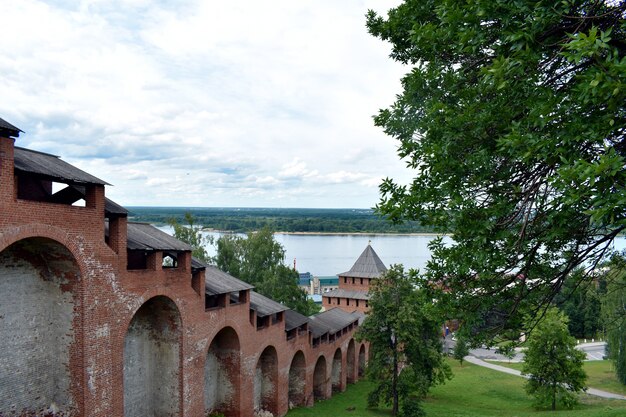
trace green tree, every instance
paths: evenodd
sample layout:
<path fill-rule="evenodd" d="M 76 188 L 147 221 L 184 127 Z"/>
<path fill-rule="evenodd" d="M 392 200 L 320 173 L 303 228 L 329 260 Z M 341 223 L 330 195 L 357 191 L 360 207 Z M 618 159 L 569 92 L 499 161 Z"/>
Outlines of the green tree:
<path fill-rule="evenodd" d="M 460 335 L 457 339 L 454 347 L 453 354 L 454 359 L 458 360 L 461 365 L 463 365 L 464 358 L 469 354 L 469 345 L 465 335 Z"/>
<path fill-rule="evenodd" d="M 594 281 L 589 281 L 585 282 L 580 276 L 585 272 L 579 269 L 565 279 L 564 284 L 555 298 L 555 305 L 569 318 L 568 327 L 571 334 L 577 338 L 594 338 L 602 329 L 602 320 L 600 312 L 601 308 L 601 299 L 605 291 L 605 286 L 604 279 L 600 276 L 596 276 Z"/>
<path fill-rule="evenodd" d="M 218 268 L 234 276 L 255 286 L 256 291 L 285 305 L 290 308 L 308 316 L 319 312 L 319 308 L 313 301 L 308 299 L 306 293 L 298 287 L 298 272 L 284 264 L 285 250 L 274 238 L 273 233 L 269 228 L 265 227 L 259 231 L 248 233 L 246 237 L 238 235 L 224 235 L 218 239 L 216 261 Z"/>
<path fill-rule="evenodd" d="M 613 361 L 618 380 L 622 383 L 626 385 L 626 276 L 626 259 L 622 256 L 615 255 L 611 260 L 608 266 L 608 270 L 606 274 L 607 282 L 607 290 L 602 302 L 602 315 L 604 322 L 607 339 L 607 351 L 609 358 Z"/>
<path fill-rule="evenodd" d="M 367 370 L 368 377 L 378 385 L 368 396 L 368 406 L 374 407 L 381 403 L 392 405 L 392 414 L 397 415 L 402 405 L 402 415 L 408 417 L 420 415 L 421 411 L 417 399 L 410 395 L 416 394 L 422 396 L 426 394 L 431 386 L 442 383 L 451 377 L 451 371 L 443 357 L 439 322 L 429 317 L 431 301 L 423 290 L 419 289 L 421 283 L 418 274 L 415 270 L 409 270 L 407 274 L 401 265 L 394 265 L 378 280 L 370 288 L 368 301 L 370 310 L 357 334 L 359 340 L 367 339 L 370 343 L 370 357 Z"/>
<path fill-rule="evenodd" d="M 174 228 L 174 237 L 188 244 L 192 247 L 192 256 L 206 263 L 211 263 L 215 260 L 207 253 L 206 247 L 214 245 L 214 240 L 212 236 L 202 234 L 202 226 L 197 225 L 194 216 L 188 212 L 184 214 L 185 224 L 180 224 L 176 218 L 170 218 L 167 223 Z"/>
<path fill-rule="evenodd" d="M 536 397 L 538 406 L 549 404 L 552 410 L 556 409 L 557 401 L 567 407 L 571 407 L 578 401 L 575 393 L 586 389 L 585 385 L 586 375 L 583 369 L 583 362 L 586 356 L 584 352 L 576 349 L 576 339 L 569 334 L 567 326 L 567 318 L 555 308 L 551 308 L 545 314 L 543 318 L 533 330 L 528 339 L 524 365 L 522 373 L 529 376 L 526 385 L 527 393 Z"/>
<path fill-rule="evenodd" d="M 431 246 L 433 257 L 426 270 L 432 281 L 449 291 L 436 297 L 465 318 L 466 323 L 482 332 L 499 332 L 509 324 L 518 326 L 525 307 L 539 312 L 549 304 L 565 279 L 578 265 L 590 269 L 602 258 L 615 236 L 626 229 L 626 2 L 586 0 L 548 1 L 492 1 L 406 0 L 383 17 L 369 10 L 366 24 L 371 34 L 391 43 L 391 57 L 410 68 L 402 80 L 403 91 L 392 106 L 379 112 L 374 122 L 399 141 L 399 155 L 416 174 L 408 185 L 389 179 L 383 180 L 378 211 L 394 222 L 415 221 L 438 232 L 451 234 L 453 241 L 435 240 Z"/>

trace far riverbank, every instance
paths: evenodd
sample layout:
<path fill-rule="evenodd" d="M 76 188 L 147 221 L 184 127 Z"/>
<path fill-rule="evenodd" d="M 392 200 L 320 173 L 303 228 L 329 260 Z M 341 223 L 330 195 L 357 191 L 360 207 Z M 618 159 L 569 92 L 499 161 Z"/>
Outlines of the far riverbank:
<path fill-rule="evenodd" d="M 294 235 L 313 236 L 349 236 L 353 235 L 360 236 L 424 236 L 434 238 L 432 237 L 444 236 L 451 237 L 451 234 L 442 234 L 426 232 L 405 233 L 383 232 L 306 232 L 296 231 L 292 232 L 288 231 L 273 231 L 274 234 Z M 209 233 L 228 234 L 240 234 L 243 232 L 228 230 L 219 230 L 211 228 L 203 228 L 202 230 Z M 258 232 L 255 229 L 252 233 Z"/>

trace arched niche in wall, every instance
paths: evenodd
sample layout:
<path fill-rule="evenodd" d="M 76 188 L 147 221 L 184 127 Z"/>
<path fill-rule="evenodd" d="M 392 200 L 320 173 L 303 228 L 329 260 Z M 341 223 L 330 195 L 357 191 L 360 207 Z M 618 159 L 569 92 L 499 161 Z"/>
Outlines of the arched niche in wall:
<path fill-rule="evenodd" d="M 181 394 L 181 320 L 179 310 L 172 300 L 164 296 L 157 296 L 145 302 L 133 316 L 125 336 L 124 345 L 124 417 L 167 417 L 180 416 Z"/>

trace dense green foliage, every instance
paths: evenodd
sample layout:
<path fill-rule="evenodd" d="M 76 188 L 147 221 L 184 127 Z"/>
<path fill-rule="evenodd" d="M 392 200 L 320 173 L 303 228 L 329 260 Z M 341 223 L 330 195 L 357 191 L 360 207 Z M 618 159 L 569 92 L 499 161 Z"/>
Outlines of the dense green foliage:
<path fill-rule="evenodd" d="M 607 351 L 609 358 L 613 361 L 618 379 L 621 383 L 626 385 L 626 259 L 622 256 L 614 256 L 608 265 L 606 274 L 607 286 L 606 294 L 603 298 L 602 303 L 602 312 L 607 338 Z"/>
<path fill-rule="evenodd" d="M 455 237 L 452 246 L 436 240 L 431 246 L 433 257 L 427 271 L 433 283 L 449 291 L 437 297 L 451 314 L 461 317 L 482 334 L 520 325 L 524 310 L 542 311 L 549 304 L 570 272 L 581 265 L 589 270 L 601 260 L 614 237 L 626 228 L 626 2 L 606 0 L 524 1 L 481 0 L 462 2 L 447 0 L 406 0 L 383 17 L 370 10 L 366 24 L 372 34 L 392 44 L 392 58 L 410 67 L 410 71 L 402 80 L 403 90 L 391 107 L 380 112 L 374 121 L 399 142 L 399 154 L 416 174 L 408 186 L 387 178 L 380 187 L 382 195 L 377 211 L 397 222 L 414 221 Z"/>
<path fill-rule="evenodd" d="M 415 221 L 400 225 L 394 225 L 377 215 L 371 209 L 291 209 L 269 208 L 188 208 L 166 207 L 131 207 L 131 220 L 146 222 L 159 225 L 169 223 L 169 219 L 173 218 L 180 222 L 184 221 L 185 213 L 192 212 L 197 224 L 209 229 L 238 232 L 249 232 L 259 230 L 266 226 L 275 231 L 287 232 L 334 233 L 412 233 L 427 232 L 431 229 L 420 227 Z"/>
<path fill-rule="evenodd" d="M 319 312 L 319 307 L 312 301 L 307 298 L 306 293 L 298 287 L 298 272 L 284 264 L 284 247 L 274 240 L 273 232 L 267 227 L 255 233 L 248 233 L 247 237 L 235 235 L 224 235 L 218 239 L 216 261 L 217 267 L 235 277 L 254 285 L 257 292 L 307 316 Z"/>
<path fill-rule="evenodd" d="M 542 319 L 533 330 L 527 342 L 527 346 L 522 373 L 528 375 L 528 380 L 526 384 L 526 391 L 530 394 L 535 396 L 538 405 L 550 405 L 551 409 L 556 410 L 557 401 L 570 409 L 577 401 L 576 393 L 585 389 L 586 374 L 583 369 L 583 362 L 586 356 L 584 352 L 576 349 L 576 339 L 569 334 L 567 327 L 567 318 L 556 309 L 552 308 L 547 311 Z"/>
<path fill-rule="evenodd" d="M 465 356 L 470 354 L 468 341 L 466 339 L 465 335 L 460 335 L 457 339 L 454 347 L 453 354 L 453 358 L 459 361 L 462 366 Z"/>
<path fill-rule="evenodd" d="M 595 280 L 591 281 L 586 281 L 582 279 L 581 275 L 583 271 L 577 270 L 565 279 L 564 284 L 555 298 L 555 305 L 569 318 L 568 325 L 569 331 L 574 337 L 582 339 L 588 339 L 597 338 L 603 327 L 602 319 L 600 314 L 601 306 L 601 302 L 606 290 L 606 283 L 602 276 L 597 276 Z"/>
<path fill-rule="evenodd" d="M 182 225 L 176 218 L 170 218 L 168 221 L 169 225 L 172 226 L 174 233 L 174 237 L 188 244 L 192 247 L 192 256 L 206 263 L 210 263 L 214 260 L 207 254 L 206 246 L 213 245 L 214 243 L 212 236 L 206 236 L 202 234 L 202 227 L 198 226 L 195 219 L 189 212 L 184 214 L 184 222 Z"/>
<path fill-rule="evenodd" d="M 431 302 L 420 288 L 419 276 L 413 269 L 406 273 L 401 265 L 393 265 L 380 280 L 375 280 L 369 292 L 369 306 L 370 310 L 357 334 L 358 339 L 367 339 L 370 343 L 370 357 L 367 369 L 367 377 L 376 383 L 375 389 L 369 393 L 368 402 L 369 407 L 377 407 L 380 403 L 392 405 L 392 414 L 396 415 L 401 409 L 401 415 L 407 417 L 420 415 L 419 399 L 412 395 L 425 396 L 431 386 L 441 383 L 451 376 L 450 369 L 443 357 L 439 323 L 427 315 Z"/>

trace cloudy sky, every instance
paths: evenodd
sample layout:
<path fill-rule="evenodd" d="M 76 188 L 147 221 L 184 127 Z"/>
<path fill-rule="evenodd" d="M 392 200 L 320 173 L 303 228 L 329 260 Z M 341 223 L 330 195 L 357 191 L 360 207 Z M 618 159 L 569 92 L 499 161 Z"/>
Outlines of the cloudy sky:
<path fill-rule="evenodd" d="M 408 70 L 388 58 L 390 46 L 366 33 L 364 15 L 369 8 L 383 13 L 399 1 L 371 0 L 287 0 L 107 1 L 66 1 L 0 0 L 3 27 L 0 39 L 0 83 L 3 89 L 0 116 L 25 131 L 15 144 L 54 154 L 114 185 L 107 188 L 107 196 L 125 206 L 146 205 L 234 207 L 372 207 L 378 200 L 378 184 L 386 175 L 406 182 L 411 175 L 396 155 L 396 142 L 373 125 L 372 116 L 392 103 L 400 88 L 400 77 Z"/>

